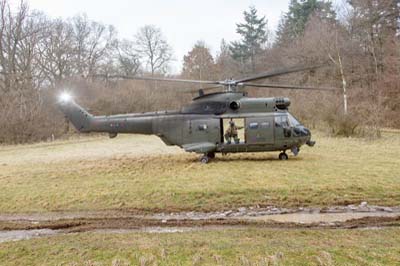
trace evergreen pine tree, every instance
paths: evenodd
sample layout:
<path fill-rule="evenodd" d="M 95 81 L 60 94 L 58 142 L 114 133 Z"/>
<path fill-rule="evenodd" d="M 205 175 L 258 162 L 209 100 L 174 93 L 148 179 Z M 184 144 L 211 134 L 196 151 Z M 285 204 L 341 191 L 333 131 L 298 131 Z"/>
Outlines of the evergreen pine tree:
<path fill-rule="evenodd" d="M 248 11 L 244 11 L 244 18 L 245 22 L 237 24 L 237 28 L 236 32 L 242 36 L 241 40 L 232 42 L 230 49 L 232 53 L 233 58 L 238 61 L 243 65 L 250 59 L 251 69 L 253 73 L 255 70 L 256 64 L 255 60 L 257 55 L 261 50 L 263 46 L 267 41 L 268 37 L 266 26 L 267 26 L 267 21 L 265 17 L 258 17 L 256 8 L 252 5 Z"/>
<path fill-rule="evenodd" d="M 303 34 L 307 23 L 311 16 L 314 15 L 318 16 L 321 20 L 331 20 L 333 23 L 336 19 L 336 13 L 333 8 L 332 2 L 324 0 L 291 0 L 289 6 L 289 10 L 281 19 L 278 27 L 276 44 L 280 45 L 284 45 L 289 44 L 294 40 L 299 37 Z"/>

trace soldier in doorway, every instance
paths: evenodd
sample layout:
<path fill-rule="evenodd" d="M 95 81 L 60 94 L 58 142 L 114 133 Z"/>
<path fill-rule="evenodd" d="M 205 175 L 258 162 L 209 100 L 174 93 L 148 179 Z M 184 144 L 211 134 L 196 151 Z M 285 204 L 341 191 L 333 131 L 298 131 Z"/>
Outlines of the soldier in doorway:
<path fill-rule="evenodd" d="M 240 140 L 238 137 L 238 129 L 241 129 L 236 126 L 234 121 L 231 119 L 229 122 L 229 126 L 226 131 L 224 136 L 227 143 L 227 144 L 231 144 L 232 137 L 233 139 L 235 143 L 235 144 L 239 144 Z"/>

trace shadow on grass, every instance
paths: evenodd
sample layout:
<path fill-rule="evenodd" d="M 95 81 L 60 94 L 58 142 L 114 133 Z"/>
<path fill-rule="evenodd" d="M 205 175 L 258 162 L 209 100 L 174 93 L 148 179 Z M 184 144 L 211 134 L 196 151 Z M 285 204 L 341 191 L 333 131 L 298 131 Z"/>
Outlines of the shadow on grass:
<path fill-rule="evenodd" d="M 210 163 L 214 163 L 235 162 L 239 162 L 243 161 L 248 162 L 283 162 L 277 157 L 279 156 L 273 157 L 270 155 L 254 155 L 250 154 L 246 155 L 240 155 L 234 154 L 236 155 L 218 155 L 213 159 L 210 160 Z M 183 158 L 178 159 L 176 156 L 177 161 L 185 161 L 189 163 L 200 163 L 201 154 L 196 157 L 190 154 L 190 158 L 182 159 Z M 289 163 L 292 161 L 301 161 L 306 160 L 306 159 L 300 156 L 295 157 L 293 156 L 289 156 L 289 159 L 285 162 Z"/>
<path fill-rule="evenodd" d="M 232 162 L 239 161 L 258 162 L 266 162 L 264 161 L 273 162 L 280 162 L 282 161 L 278 159 L 280 158 L 266 157 L 250 157 L 245 156 L 247 157 L 229 158 L 215 158 L 214 161 L 217 162 Z M 304 159 L 297 157 L 293 157 L 295 158 L 288 158 L 290 159 L 285 162 L 296 161 L 301 161 Z"/>

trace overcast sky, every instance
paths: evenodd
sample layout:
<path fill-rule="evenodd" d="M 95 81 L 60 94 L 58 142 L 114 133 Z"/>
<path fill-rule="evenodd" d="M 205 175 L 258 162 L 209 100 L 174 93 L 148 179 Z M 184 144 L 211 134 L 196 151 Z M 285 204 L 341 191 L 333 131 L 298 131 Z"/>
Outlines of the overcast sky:
<path fill-rule="evenodd" d="M 173 65 L 172 73 L 179 72 L 182 64 L 183 57 L 193 46 L 199 40 L 203 40 L 211 49 L 213 56 L 218 51 L 222 37 L 229 42 L 239 38 L 235 31 L 237 23 L 243 21 L 243 13 L 251 4 L 256 7 L 260 15 L 266 16 L 269 22 L 269 29 L 275 31 L 282 13 L 287 12 L 289 0 L 202 0 L 194 1 L 172 0 L 110 0 L 106 1 L 92 0 L 27 0 L 31 9 L 39 10 L 54 18 L 69 18 L 80 13 L 86 13 L 90 19 L 115 26 L 120 36 L 128 38 L 133 36 L 142 25 L 151 24 L 160 27 L 166 38 L 173 48 L 176 61 Z"/>

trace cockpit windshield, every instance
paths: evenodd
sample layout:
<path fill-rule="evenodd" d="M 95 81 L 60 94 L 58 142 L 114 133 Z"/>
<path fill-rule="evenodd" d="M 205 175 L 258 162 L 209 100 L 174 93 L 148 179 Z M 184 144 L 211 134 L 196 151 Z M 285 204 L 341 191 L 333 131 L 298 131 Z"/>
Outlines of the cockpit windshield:
<path fill-rule="evenodd" d="M 288 117 L 290 125 L 294 127 L 301 126 L 301 123 L 293 116 L 289 113 L 288 112 Z"/>

